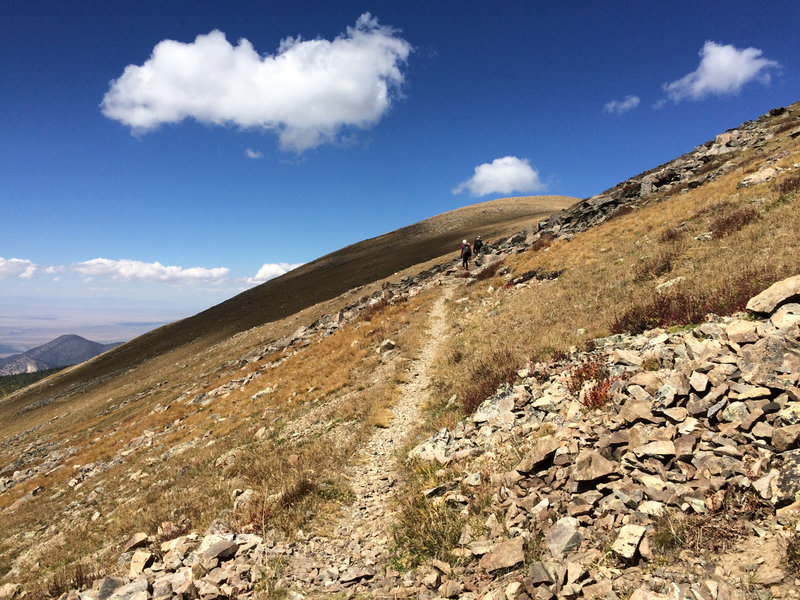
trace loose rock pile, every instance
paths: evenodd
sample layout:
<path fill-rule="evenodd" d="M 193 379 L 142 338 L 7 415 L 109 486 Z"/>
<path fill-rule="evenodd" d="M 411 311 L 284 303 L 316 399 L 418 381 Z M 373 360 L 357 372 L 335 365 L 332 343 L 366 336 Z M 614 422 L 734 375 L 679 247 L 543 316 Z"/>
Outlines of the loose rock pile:
<path fill-rule="evenodd" d="M 436 588 L 426 587 L 419 576 L 402 596 L 478 598 L 562 598 L 628 596 L 640 598 L 740 598 L 746 581 L 771 587 L 775 597 L 799 597 L 800 574 L 787 572 L 779 552 L 800 517 L 800 304 L 781 304 L 767 320 L 749 320 L 743 316 L 716 318 L 689 332 L 671 333 L 658 330 L 635 336 L 615 336 L 599 340 L 594 354 L 607 362 L 613 400 L 602 409 L 586 413 L 581 400 L 599 381 L 588 380 L 578 395 L 568 389 L 586 356 L 577 356 L 563 365 L 538 365 L 520 372 L 520 379 L 483 403 L 468 423 L 438 433 L 412 450 L 411 456 L 444 464 L 440 501 L 463 509 L 466 517 L 478 491 L 487 483 L 494 496 L 490 515 L 480 536 L 465 527 L 457 554 L 468 560 L 453 582 L 443 572 Z M 686 552 L 680 555 L 681 573 L 658 568 L 665 528 L 689 518 L 690 526 L 701 527 L 715 523 L 730 536 L 730 552 L 750 547 L 751 563 L 726 562 L 723 553 L 703 557 Z M 486 578 L 513 568 L 513 573 L 486 584 Z M 758 507 L 745 515 L 736 501 Z M 791 282 L 783 284 L 785 294 L 796 287 Z M 504 462 L 514 466 L 497 471 Z M 757 297 L 751 305 L 764 305 Z"/>

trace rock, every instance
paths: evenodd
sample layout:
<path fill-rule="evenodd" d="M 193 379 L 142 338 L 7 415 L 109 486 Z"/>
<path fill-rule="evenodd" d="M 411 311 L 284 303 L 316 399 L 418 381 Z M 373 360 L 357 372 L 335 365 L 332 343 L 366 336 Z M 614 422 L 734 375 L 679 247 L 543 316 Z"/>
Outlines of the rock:
<path fill-rule="evenodd" d="M 772 444 L 778 452 L 785 452 L 785 451 L 800 447 L 800 424 L 788 426 L 773 429 Z"/>
<path fill-rule="evenodd" d="M 592 450 L 584 450 L 576 458 L 572 476 L 575 481 L 582 482 L 588 482 L 597 480 L 605 477 L 616 471 L 616 464 L 603 457 L 599 452 Z"/>
<path fill-rule="evenodd" d="M 759 339 L 755 323 L 747 321 L 735 321 L 727 326 L 726 331 L 729 340 L 737 344 L 754 343 Z"/>
<path fill-rule="evenodd" d="M 787 452 L 783 454 L 783 463 L 778 470 L 778 474 L 773 483 L 775 492 L 773 499 L 777 506 L 784 506 L 792 503 L 800 499 L 800 449 L 795 449 Z"/>
<path fill-rule="evenodd" d="M 737 188 L 741 188 L 761 184 L 774 178 L 778 172 L 774 167 L 764 167 L 758 171 L 744 178 L 737 184 Z"/>
<path fill-rule="evenodd" d="M 791 403 L 777 413 L 777 421 L 783 425 L 791 425 L 800 424 L 800 403 Z"/>
<path fill-rule="evenodd" d="M 150 588 L 149 580 L 142 578 L 144 579 L 138 579 L 132 582 L 119 587 L 108 597 L 108 600 L 138 600 L 142 597 L 146 599 Z"/>
<path fill-rule="evenodd" d="M 766 314 L 771 314 L 776 308 L 782 304 L 800 299 L 800 275 L 796 275 L 775 283 L 759 294 L 749 300 L 746 306 L 747 310 L 752 312 Z"/>
<path fill-rule="evenodd" d="M 447 428 L 442 428 L 429 439 L 421 443 L 409 452 L 409 459 L 418 459 L 427 462 L 431 462 L 435 461 L 445 465 L 450 459 L 450 455 L 454 450 L 455 446 L 455 442 L 450 432 Z"/>
<path fill-rule="evenodd" d="M 119 577 L 104 577 L 99 583 L 98 592 L 96 600 L 107 600 L 119 588 L 125 585 L 126 581 Z"/>
<path fill-rule="evenodd" d="M 140 532 L 133 535 L 126 543 L 123 547 L 122 552 L 126 552 L 140 548 L 146 546 L 149 542 L 149 537 L 145 532 Z"/>
<path fill-rule="evenodd" d="M 632 449 L 634 453 L 637 457 L 666 457 L 675 456 L 676 450 L 674 442 L 667 440 L 657 440 Z"/>
<path fill-rule="evenodd" d="M 456 598 L 460 596 L 464 589 L 464 586 L 459 581 L 453 580 L 447 580 L 440 586 L 438 590 L 441 595 L 446 598 Z"/>
<path fill-rule="evenodd" d="M 12 583 L 6 583 L 0 587 L 0 600 L 15 600 L 22 591 L 22 586 L 18 584 Z"/>
<path fill-rule="evenodd" d="M 135 551 L 132 557 L 129 572 L 130 579 L 135 579 L 148 567 L 153 563 L 155 557 L 150 551 L 140 549 Z"/>
<path fill-rule="evenodd" d="M 786 390 L 795 386 L 800 376 L 800 352 L 796 349 L 796 344 L 790 345 L 786 339 L 778 336 L 769 336 L 741 349 L 737 363 L 740 370 L 742 380 L 754 385 Z"/>
<path fill-rule="evenodd" d="M 216 559 L 221 562 L 232 558 L 236 553 L 239 547 L 237 543 L 231 540 L 226 540 L 222 539 L 212 544 L 208 549 L 204 551 L 201 557 L 204 563 Z"/>
<path fill-rule="evenodd" d="M 384 339 L 381 343 L 378 349 L 378 353 L 384 353 L 391 350 L 396 349 L 397 345 L 394 341 L 389 339 Z"/>
<path fill-rule="evenodd" d="M 645 532 L 646 528 L 643 526 L 629 524 L 622 527 L 616 540 L 612 546 L 612 550 L 618 555 L 624 559 L 628 560 L 632 559 L 635 555 L 641 540 Z"/>
<path fill-rule="evenodd" d="M 549 550 L 553 557 L 560 560 L 578 547 L 581 543 L 582 537 L 578 529 L 578 523 L 577 519 L 569 517 L 565 517 L 556 522 L 546 533 L 545 535 Z"/>
<path fill-rule="evenodd" d="M 539 469 L 546 463 L 551 463 L 556 452 L 560 446 L 560 441 L 551 436 L 547 436 L 541 438 L 536 441 L 531 450 L 515 468 L 515 470 L 521 473 L 529 473 Z"/>
<path fill-rule="evenodd" d="M 500 569 L 512 567 L 524 561 L 523 537 L 517 537 L 495 545 L 493 550 L 483 555 L 480 561 L 480 567 L 484 569 L 488 572 L 492 572 Z"/>

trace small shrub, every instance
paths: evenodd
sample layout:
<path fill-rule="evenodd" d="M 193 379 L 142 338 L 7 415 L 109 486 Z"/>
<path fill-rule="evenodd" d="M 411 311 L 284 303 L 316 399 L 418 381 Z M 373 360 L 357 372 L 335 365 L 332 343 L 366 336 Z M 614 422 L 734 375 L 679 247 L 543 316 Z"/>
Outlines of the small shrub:
<path fill-rule="evenodd" d="M 781 196 L 786 196 L 795 192 L 800 188 L 800 175 L 791 175 L 784 178 L 777 182 L 774 187 L 775 191 Z"/>
<path fill-rule="evenodd" d="M 509 350 L 498 350 L 488 355 L 478 358 L 470 365 L 467 377 L 468 383 L 466 388 L 461 395 L 463 412 L 467 415 L 471 415 L 484 400 L 494 394 L 498 387 L 504 383 L 512 383 L 516 378 L 516 371 L 514 360 Z"/>
<path fill-rule="evenodd" d="M 533 242 L 529 248 L 530 251 L 534 252 L 538 251 L 543 250 L 550 247 L 555 239 L 551 234 L 546 233 L 541 235 L 538 239 Z"/>
<path fill-rule="evenodd" d="M 784 562 L 795 578 L 800 577 L 800 532 L 795 531 L 789 539 L 787 540 L 784 557 Z"/>
<path fill-rule="evenodd" d="M 566 382 L 567 388 L 575 394 L 582 394 L 581 400 L 584 407 L 590 410 L 604 407 L 612 398 L 611 389 L 615 379 L 610 376 L 608 366 L 603 359 L 595 355 L 587 355 L 582 361 L 570 369 Z"/>
<path fill-rule="evenodd" d="M 590 387 L 585 390 L 582 400 L 583 406 L 590 410 L 598 409 L 603 407 L 610 402 L 612 398 L 611 389 L 614 380 L 608 379 L 603 380 L 592 383 Z"/>
<path fill-rule="evenodd" d="M 682 252 L 682 248 L 677 245 L 671 244 L 667 246 L 659 246 L 655 248 L 652 254 L 647 255 L 637 264 L 633 278 L 635 282 L 640 282 L 659 277 L 668 273 L 672 270 L 675 260 L 679 257 Z"/>
<path fill-rule="evenodd" d="M 587 355 L 581 362 L 571 368 L 566 381 L 567 388 L 572 392 L 576 394 L 580 392 L 585 383 L 592 381 L 600 381 L 609 378 L 608 367 L 604 360 L 595 355 Z"/>
<path fill-rule="evenodd" d="M 712 220 L 710 228 L 716 238 L 728 236 L 740 230 L 746 225 L 759 217 L 759 213 L 754 207 L 744 207 L 721 215 Z"/>
<path fill-rule="evenodd" d="M 496 273 L 503 265 L 505 261 L 497 261 L 488 265 L 480 271 L 474 276 L 477 281 L 483 281 L 492 278 Z"/>
<path fill-rule="evenodd" d="M 453 557 L 450 552 L 457 544 L 463 528 L 464 520 L 457 509 L 450 507 L 439 498 L 430 499 L 420 494 L 402 500 L 396 523 L 393 527 L 394 542 L 397 550 L 395 559 L 400 568 L 413 568 L 431 559 L 451 561 Z"/>
<path fill-rule="evenodd" d="M 96 565 L 88 565 L 82 562 L 79 562 L 75 564 L 61 569 L 52 575 L 46 583 L 39 584 L 32 592 L 32 597 L 39 598 L 58 598 L 64 594 L 72 590 L 84 590 L 90 588 L 96 579 L 103 578 L 104 574 Z"/>
<path fill-rule="evenodd" d="M 658 238 L 659 241 L 663 243 L 676 242 L 682 239 L 684 235 L 684 229 L 680 226 L 669 228 L 663 231 Z"/>

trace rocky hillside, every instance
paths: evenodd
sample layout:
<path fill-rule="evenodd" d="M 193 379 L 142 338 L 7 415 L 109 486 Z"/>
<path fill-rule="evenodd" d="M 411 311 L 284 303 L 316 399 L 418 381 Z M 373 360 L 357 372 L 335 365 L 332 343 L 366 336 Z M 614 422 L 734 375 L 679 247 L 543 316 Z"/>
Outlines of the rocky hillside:
<path fill-rule="evenodd" d="M 92 375 L 93 379 L 49 381 L 0 403 L 0 509 L 5 529 L 0 544 L 0 598 L 497 598 L 767 599 L 800 597 L 800 544 L 798 495 L 800 324 L 796 231 L 800 230 L 800 106 L 793 104 L 729 132 L 687 155 L 550 217 L 539 217 L 511 235 L 492 236 L 487 253 L 466 272 L 449 256 L 427 260 L 269 323 L 223 335 L 205 316 L 195 341 L 184 331 L 168 352 L 144 356 Z"/>
<path fill-rule="evenodd" d="M 120 345 L 120 343 L 102 344 L 88 340 L 78 335 L 64 335 L 42 345 L 23 352 L 0 359 L 0 376 L 22 373 L 30 373 L 42 370 L 79 364 Z"/>

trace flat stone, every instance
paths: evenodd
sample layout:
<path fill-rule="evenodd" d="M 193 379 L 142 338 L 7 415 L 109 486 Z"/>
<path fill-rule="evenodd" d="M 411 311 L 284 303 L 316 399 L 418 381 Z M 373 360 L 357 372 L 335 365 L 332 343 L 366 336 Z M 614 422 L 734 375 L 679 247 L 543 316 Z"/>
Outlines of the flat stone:
<path fill-rule="evenodd" d="M 598 452 L 593 450 L 582 450 L 576 459 L 572 476 L 575 481 L 582 482 L 594 481 L 605 477 L 616 471 L 616 463 L 610 461 L 604 457 Z"/>
<path fill-rule="evenodd" d="M 634 454 L 638 457 L 658 457 L 675 456 L 676 450 L 674 442 L 667 440 L 657 440 L 633 449 Z"/>
<path fill-rule="evenodd" d="M 233 557 L 238 549 L 239 545 L 235 542 L 231 540 L 221 540 L 216 542 L 202 554 L 202 561 L 210 561 L 214 559 L 221 561 L 227 560 Z"/>
<path fill-rule="evenodd" d="M 741 372 L 741 379 L 750 384 L 776 389 L 786 390 L 795 386 L 800 376 L 800 355 L 795 347 L 791 345 L 785 338 L 777 336 L 769 336 L 741 349 L 737 365 Z"/>
<path fill-rule="evenodd" d="M 142 532 L 138 532 L 133 535 L 126 543 L 123 547 L 122 552 L 129 552 L 129 551 L 141 548 L 147 545 L 149 541 L 149 537 L 146 533 Z"/>
<path fill-rule="evenodd" d="M 625 421 L 625 423 L 630 425 L 639 421 L 653 422 L 654 418 L 651 409 L 653 403 L 651 397 L 640 386 L 631 386 L 632 388 L 640 390 L 642 393 L 647 395 L 648 399 L 641 399 L 634 397 L 627 400 L 619 412 L 619 417 Z"/>
<path fill-rule="evenodd" d="M 621 557 L 627 560 L 632 559 L 635 555 L 641 540 L 645 532 L 646 528 L 643 526 L 629 524 L 622 527 L 616 540 L 612 546 L 612 550 Z"/>
<path fill-rule="evenodd" d="M 727 325 L 726 332 L 730 341 L 738 344 L 753 343 L 759 340 L 756 324 L 754 322 L 746 321 L 735 321 Z"/>
<path fill-rule="evenodd" d="M 524 558 L 523 537 L 517 537 L 495 545 L 492 551 L 484 554 L 480 560 L 480 566 L 488 572 L 492 572 L 500 569 L 513 567 L 523 562 Z"/>

